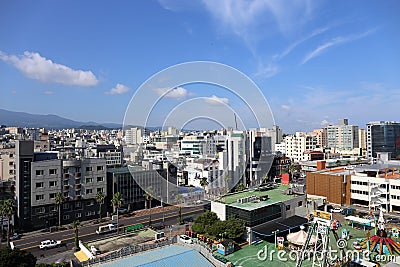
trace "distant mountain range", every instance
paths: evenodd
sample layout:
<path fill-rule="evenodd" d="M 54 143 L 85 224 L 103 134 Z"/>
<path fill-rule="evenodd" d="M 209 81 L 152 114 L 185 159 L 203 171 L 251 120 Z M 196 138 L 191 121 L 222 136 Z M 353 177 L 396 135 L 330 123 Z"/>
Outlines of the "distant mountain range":
<path fill-rule="evenodd" d="M 0 125 L 25 127 L 54 129 L 71 128 L 89 129 L 93 130 L 98 129 L 117 129 L 122 127 L 122 124 L 112 123 L 81 122 L 68 119 L 55 115 L 50 114 L 46 115 L 31 114 L 24 112 L 17 112 L 0 109 Z"/>

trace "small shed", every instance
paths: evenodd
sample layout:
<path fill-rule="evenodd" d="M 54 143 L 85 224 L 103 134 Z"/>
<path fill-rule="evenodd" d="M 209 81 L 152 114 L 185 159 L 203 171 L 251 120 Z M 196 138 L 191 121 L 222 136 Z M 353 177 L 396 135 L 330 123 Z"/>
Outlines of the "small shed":
<path fill-rule="evenodd" d="M 227 255 L 234 252 L 234 244 L 235 244 L 233 240 L 229 239 L 226 239 L 217 244 L 217 252 L 225 256 L 226 255 Z"/>

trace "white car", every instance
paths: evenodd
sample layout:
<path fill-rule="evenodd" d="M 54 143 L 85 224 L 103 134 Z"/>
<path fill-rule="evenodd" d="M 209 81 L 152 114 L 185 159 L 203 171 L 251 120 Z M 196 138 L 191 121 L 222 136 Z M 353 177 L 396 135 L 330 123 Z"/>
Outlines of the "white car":
<path fill-rule="evenodd" d="M 61 246 L 61 241 L 51 240 L 44 240 L 46 241 L 42 241 L 39 246 L 40 249 L 46 249 L 53 248 Z"/>
<path fill-rule="evenodd" d="M 193 242 L 192 240 L 189 236 L 185 235 L 180 235 L 179 238 L 182 242 L 190 244 L 194 243 Z"/>
<path fill-rule="evenodd" d="M 335 207 L 329 210 L 331 211 L 329 212 L 334 213 L 341 213 L 342 212 L 342 208 L 339 207 Z"/>

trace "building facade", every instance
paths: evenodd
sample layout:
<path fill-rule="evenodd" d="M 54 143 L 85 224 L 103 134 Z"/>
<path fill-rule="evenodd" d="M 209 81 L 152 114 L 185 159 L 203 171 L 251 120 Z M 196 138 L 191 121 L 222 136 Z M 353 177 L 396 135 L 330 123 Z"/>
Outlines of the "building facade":
<path fill-rule="evenodd" d="M 371 122 L 367 124 L 366 134 L 367 152 L 367 156 L 369 159 L 376 158 L 378 152 L 391 152 L 393 158 L 400 159 L 400 123 L 396 122 L 382 122 Z"/>

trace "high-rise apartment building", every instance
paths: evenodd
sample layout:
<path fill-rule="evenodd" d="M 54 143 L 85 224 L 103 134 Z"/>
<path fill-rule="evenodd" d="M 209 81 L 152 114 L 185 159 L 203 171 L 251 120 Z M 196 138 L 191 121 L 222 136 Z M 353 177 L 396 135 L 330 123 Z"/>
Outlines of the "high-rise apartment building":
<path fill-rule="evenodd" d="M 382 121 L 378 122 L 371 122 L 367 124 L 366 134 L 367 152 L 367 156 L 369 159 L 376 158 L 378 152 L 391 152 L 391 156 L 394 158 L 400 158 L 400 123 L 396 122 L 387 122 Z"/>
<path fill-rule="evenodd" d="M 305 160 L 309 160 L 309 153 L 306 153 L 315 150 L 316 146 L 316 138 L 315 136 L 307 135 L 306 133 L 302 132 L 296 132 L 296 134 L 294 135 L 289 135 L 285 137 L 284 142 L 285 140 L 286 152 L 286 156 L 290 158 L 296 162 Z"/>
<path fill-rule="evenodd" d="M 330 148 L 334 148 L 344 150 L 352 150 L 359 147 L 359 139 L 358 126 L 352 125 L 348 125 L 348 119 L 340 119 L 338 125 L 335 126 L 331 125 L 327 126 L 326 129 L 327 142 L 326 146 Z"/>

